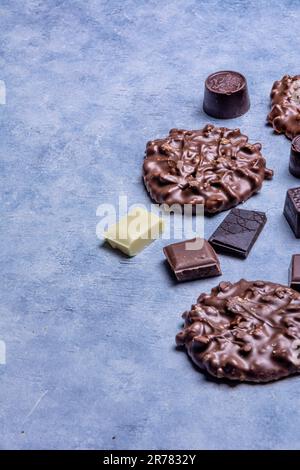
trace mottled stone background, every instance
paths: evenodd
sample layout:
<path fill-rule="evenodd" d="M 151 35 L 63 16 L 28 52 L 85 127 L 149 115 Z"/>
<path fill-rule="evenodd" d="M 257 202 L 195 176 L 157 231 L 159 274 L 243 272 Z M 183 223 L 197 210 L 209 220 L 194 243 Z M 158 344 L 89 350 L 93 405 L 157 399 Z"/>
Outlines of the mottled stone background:
<path fill-rule="evenodd" d="M 131 448 L 167 449 L 300 448 L 300 377 L 263 386 L 243 385 L 232 387 L 209 380 L 194 369 L 185 354 L 174 349 L 174 337 L 181 324 L 180 315 L 198 296 L 221 280 L 262 279 L 286 283 L 291 254 L 299 251 L 299 244 L 283 218 L 282 209 L 287 188 L 300 184 L 288 172 L 289 141 L 284 136 L 275 136 L 265 122 L 272 82 L 286 73 L 300 73 L 299 1 L 171 0 L 164 1 L 114 0 L 2 0 L 0 7 L 1 61 L 0 78 L 6 83 L 7 103 L 0 106 L 1 210 L 2 233 L 0 239 L 1 272 L 0 339 L 7 343 L 7 364 L 0 366 L 0 447 L 5 448 Z M 115 202 L 120 194 L 128 194 L 130 202 L 151 204 L 141 182 L 141 168 L 146 140 L 165 135 L 171 127 L 199 128 L 208 122 L 219 122 L 205 116 L 201 109 L 204 79 L 211 71 L 236 68 L 248 77 L 252 106 L 248 114 L 226 124 L 242 129 L 254 141 L 261 141 L 268 166 L 275 169 L 274 180 L 265 184 L 261 193 L 247 202 L 244 207 L 266 210 L 268 222 L 247 261 L 221 256 L 224 277 L 176 285 L 163 262 L 162 246 L 167 242 L 158 240 L 132 261 L 102 246 L 96 236 L 96 208 L 102 202 Z M 209 236 L 225 215 L 221 214 L 205 221 L 205 235 Z"/>

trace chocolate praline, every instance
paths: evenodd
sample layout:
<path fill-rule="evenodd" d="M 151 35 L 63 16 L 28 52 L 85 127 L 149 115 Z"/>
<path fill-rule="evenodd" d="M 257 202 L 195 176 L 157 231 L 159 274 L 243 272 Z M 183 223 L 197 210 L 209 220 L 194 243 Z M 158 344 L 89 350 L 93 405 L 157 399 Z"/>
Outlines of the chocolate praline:
<path fill-rule="evenodd" d="M 289 270 L 289 287 L 297 291 L 298 292 L 300 292 L 300 254 L 294 254 L 292 257 Z"/>
<path fill-rule="evenodd" d="M 250 103 L 246 78 L 241 73 L 232 71 L 218 71 L 208 76 L 205 82 L 205 88 L 203 106 L 205 113 L 215 118 L 226 119 L 234 118 L 244 114 L 250 109 Z"/>
<path fill-rule="evenodd" d="M 300 134 L 293 139 L 291 147 L 290 157 L 289 170 L 292 175 L 298 178 L 300 178 Z"/>
<path fill-rule="evenodd" d="M 286 219 L 290 226 L 293 231 L 296 238 L 300 238 L 300 187 L 295 188 L 291 188 L 287 190 L 285 201 L 283 213 Z"/>

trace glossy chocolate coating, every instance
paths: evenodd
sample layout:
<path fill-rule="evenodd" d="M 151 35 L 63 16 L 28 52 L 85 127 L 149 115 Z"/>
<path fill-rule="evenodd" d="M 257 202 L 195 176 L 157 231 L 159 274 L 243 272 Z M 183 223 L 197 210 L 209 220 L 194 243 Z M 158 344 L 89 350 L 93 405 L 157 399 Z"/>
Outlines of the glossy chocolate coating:
<path fill-rule="evenodd" d="M 176 337 L 177 345 L 185 347 L 190 357 L 199 368 L 218 378 L 223 378 L 240 381 L 265 382 L 276 380 L 300 372 L 299 346 L 300 338 L 300 294 L 285 286 L 269 282 L 259 281 L 247 281 L 243 279 L 236 283 L 222 282 L 216 287 L 212 289 L 211 294 L 201 294 L 196 304 L 192 306 L 191 310 L 184 313 L 185 324 L 184 328 Z"/>
<path fill-rule="evenodd" d="M 283 212 L 290 226 L 294 233 L 296 238 L 300 238 L 300 187 L 296 188 L 292 188 L 287 191 L 284 208 Z"/>
<path fill-rule="evenodd" d="M 247 257 L 253 245 L 257 239 L 265 224 L 267 219 L 265 213 L 254 211 L 235 208 L 231 210 L 210 238 L 209 241 L 217 252 L 228 254 L 243 258 Z"/>
<path fill-rule="evenodd" d="M 294 138 L 292 142 L 290 155 L 289 170 L 292 175 L 299 178 L 300 176 L 300 135 L 299 135 Z"/>
<path fill-rule="evenodd" d="M 208 76 L 205 82 L 205 86 L 203 106 L 204 111 L 210 116 L 221 119 L 228 119 L 240 116 L 246 113 L 250 107 L 250 102 L 249 98 L 246 78 L 240 73 L 232 71 L 219 71 Z"/>
<path fill-rule="evenodd" d="M 292 257 L 289 272 L 289 287 L 299 292 L 300 292 L 300 254 L 294 254 Z"/>
<path fill-rule="evenodd" d="M 169 245 L 163 248 L 164 253 L 170 266 L 174 273 L 178 281 L 184 281 L 204 278 L 221 275 L 221 272 L 219 260 L 212 246 L 205 239 L 192 239 L 190 240 L 183 241 Z"/>
<path fill-rule="evenodd" d="M 286 75 L 280 80 L 274 82 L 271 92 L 271 111 L 267 118 L 268 122 L 272 125 L 276 133 L 284 133 L 288 138 L 293 139 L 296 135 L 300 134 L 300 75 L 293 76 Z"/>
<path fill-rule="evenodd" d="M 264 179 L 272 179 L 273 171 L 266 169 L 266 162 L 261 153 L 261 144 L 257 143 L 253 144 L 248 143 L 248 137 L 242 134 L 239 129 L 218 128 L 212 125 L 207 125 L 202 130 L 189 130 L 171 129 L 168 137 L 148 142 L 143 168 L 144 182 L 153 200 L 158 203 L 165 203 L 169 206 L 176 204 L 182 205 L 187 204 L 204 204 L 205 213 L 216 213 L 231 208 L 244 201 L 260 190 Z"/>

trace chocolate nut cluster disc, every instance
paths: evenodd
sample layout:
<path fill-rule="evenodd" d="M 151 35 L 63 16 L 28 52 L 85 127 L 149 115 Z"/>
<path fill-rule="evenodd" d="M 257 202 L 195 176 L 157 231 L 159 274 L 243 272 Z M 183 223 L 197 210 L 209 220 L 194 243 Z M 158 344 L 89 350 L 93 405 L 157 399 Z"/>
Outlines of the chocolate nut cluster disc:
<path fill-rule="evenodd" d="M 274 83 L 271 92 L 272 107 L 267 119 L 277 133 L 284 133 L 287 137 L 291 139 L 300 133 L 300 75 L 293 76 L 285 75 L 282 79 Z"/>
<path fill-rule="evenodd" d="M 184 329 L 176 337 L 177 344 L 186 348 L 190 357 L 198 366 L 217 378 L 225 378 L 239 381 L 266 382 L 279 379 L 286 376 L 300 372 L 300 294 L 289 288 L 275 283 L 259 281 L 251 282 L 242 279 L 238 283 L 222 282 L 216 287 L 212 289 L 211 294 L 201 294 L 196 304 L 192 306 L 191 310 L 182 314 L 185 321 Z"/>
<path fill-rule="evenodd" d="M 262 145 L 258 143 L 252 144 L 248 143 L 248 137 L 242 134 L 239 129 L 231 130 L 223 127 L 219 128 L 212 125 L 208 125 L 200 130 L 189 130 L 171 129 L 168 137 L 148 142 L 143 168 L 143 172 L 145 185 L 154 201 L 172 206 L 174 204 L 190 204 L 195 205 L 203 203 L 206 213 L 215 213 L 229 209 L 246 200 L 260 189 L 264 179 L 272 179 L 273 172 L 267 169 L 265 160 L 260 151 Z"/>

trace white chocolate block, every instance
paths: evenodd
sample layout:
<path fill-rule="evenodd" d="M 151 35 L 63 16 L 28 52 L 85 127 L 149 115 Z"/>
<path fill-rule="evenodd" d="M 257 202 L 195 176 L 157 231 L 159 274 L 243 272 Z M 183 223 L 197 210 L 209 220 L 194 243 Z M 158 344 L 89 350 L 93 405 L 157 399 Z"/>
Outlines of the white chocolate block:
<path fill-rule="evenodd" d="M 139 207 L 137 207 L 130 211 L 127 215 L 120 219 L 118 223 L 110 226 L 104 234 L 105 240 L 114 248 L 118 249 L 129 256 L 134 256 L 153 241 L 159 237 L 163 230 L 163 220 L 155 214 Z"/>

